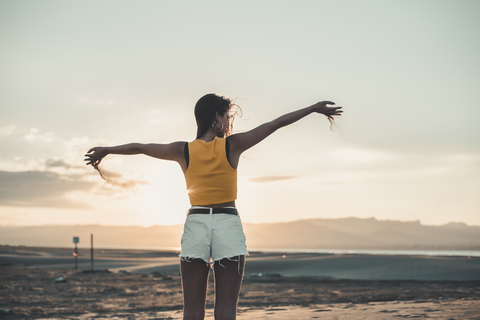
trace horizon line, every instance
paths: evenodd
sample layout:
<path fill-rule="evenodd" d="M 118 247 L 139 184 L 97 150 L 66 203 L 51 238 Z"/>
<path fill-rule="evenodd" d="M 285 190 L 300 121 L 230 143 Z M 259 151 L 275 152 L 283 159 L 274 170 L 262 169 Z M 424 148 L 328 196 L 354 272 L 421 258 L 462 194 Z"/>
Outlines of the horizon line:
<path fill-rule="evenodd" d="M 374 220 L 380 222 L 390 222 L 411 223 L 415 223 L 419 224 L 423 226 L 432 226 L 439 227 L 454 224 L 461 224 L 465 225 L 469 227 L 480 227 L 480 225 L 470 225 L 465 222 L 461 222 L 453 221 L 442 224 L 437 225 L 431 224 L 423 224 L 420 219 L 414 220 L 391 220 L 389 219 L 381 220 L 374 217 L 364 218 L 349 216 L 350 217 L 334 218 L 310 218 L 293 220 L 285 221 L 265 222 L 261 222 L 257 223 L 253 222 L 242 221 L 243 224 L 251 224 L 255 225 L 266 224 L 272 224 L 291 223 L 303 221 L 318 220 L 345 220 L 349 219 L 366 220 Z M 93 224 L 54 224 L 32 225 L 16 225 L 0 224 L 0 227 L 45 227 L 66 226 L 70 227 L 75 226 L 89 226 L 112 227 L 134 227 L 149 228 L 159 226 L 176 226 L 183 225 L 183 223 L 171 224 L 156 224 L 148 226 L 131 224 L 129 225 L 110 225 L 91 223 Z"/>

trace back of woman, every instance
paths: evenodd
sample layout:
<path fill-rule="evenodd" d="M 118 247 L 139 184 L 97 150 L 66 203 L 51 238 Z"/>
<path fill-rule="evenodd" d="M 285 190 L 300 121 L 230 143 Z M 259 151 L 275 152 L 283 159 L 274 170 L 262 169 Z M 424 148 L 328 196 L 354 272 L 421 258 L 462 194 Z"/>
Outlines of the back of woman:
<path fill-rule="evenodd" d="M 184 303 L 184 319 L 203 319 L 205 314 L 206 292 L 210 267 L 214 269 L 215 285 L 215 319 L 235 319 L 238 298 L 242 281 L 246 255 L 248 255 L 245 236 L 235 202 L 237 198 L 237 168 L 241 154 L 263 140 L 278 129 L 291 124 L 312 113 L 324 114 L 331 123 L 333 116 L 340 116 L 342 112 L 341 107 L 329 107 L 333 102 L 323 101 L 306 108 L 289 113 L 246 132 L 232 135 L 233 123 L 232 108 L 237 106 L 228 98 L 214 94 L 207 94 L 197 101 L 194 112 L 197 124 L 197 138 L 191 142 L 180 141 L 167 144 L 144 144 L 134 143 L 112 147 L 96 147 L 89 150 L 85 160 L 100 172 L 99 164 L 107 154 L 143 154 L 160 159 L 178 162 L 184 173 L 191 206 L 188 212 L 181 241 L 180 265 Z"/>

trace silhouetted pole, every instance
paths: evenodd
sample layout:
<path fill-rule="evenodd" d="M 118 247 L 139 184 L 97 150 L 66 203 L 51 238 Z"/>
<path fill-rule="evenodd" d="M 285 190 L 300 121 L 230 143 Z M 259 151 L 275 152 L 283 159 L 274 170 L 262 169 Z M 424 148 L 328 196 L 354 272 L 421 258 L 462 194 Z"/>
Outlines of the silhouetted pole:
<path fill-rule="evenodd" d="M 77 251 L 77 243 L 75 243 L 75 269 L 77 269 L 77 254 L 78 256 Z"/>
<path fill-rule="evenodd" d="M 77 255 L 78 257 L 77 250 L 77 244 L 79 241 L 79 237 L 73 237 L 73 241 L 75 245 L 75 251 L 73 255 L 74 255 L 75 259 L 75 269 L 77 269 Z"/>
<path fill-rule="evenodd" d="M 94 268 L 94 256 L 93 241 L 93 232 L 91 235 L 91 269 L 93 272 Z"/>

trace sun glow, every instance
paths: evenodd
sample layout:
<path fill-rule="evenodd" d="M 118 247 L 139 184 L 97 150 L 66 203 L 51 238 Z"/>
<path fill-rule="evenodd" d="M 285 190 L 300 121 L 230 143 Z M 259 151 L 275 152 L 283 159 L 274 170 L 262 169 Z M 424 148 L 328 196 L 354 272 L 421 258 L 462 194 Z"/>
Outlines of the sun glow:
<path fill-rule="evenodd" d="M 138 208 L 144 214 L 136 216 L 134 212 L 131 213 L 135 216 L 135 224 L 145 226 L 149 226 L 159 224 L 178 224 L 184 221 L 186 211 L 189 207 L 187 192 L 183 175 L 177 163 L 162 162 L 157 164 L 152 164 L 148 169 L 148 176 L 149 184 L 143 187 L 138 199 L 136 199 Z"/>
<path fill-rule="evenodd" d="M 377 151 L 373 151 L 357 149 L 340 149 L 329 153 L 329 156 L 341 161 L 346 162 L 352 163 L 356 163 L 363 162 L 361 163 L 380 161 L 386 160 L 389 158 L 387 154 Z"/>

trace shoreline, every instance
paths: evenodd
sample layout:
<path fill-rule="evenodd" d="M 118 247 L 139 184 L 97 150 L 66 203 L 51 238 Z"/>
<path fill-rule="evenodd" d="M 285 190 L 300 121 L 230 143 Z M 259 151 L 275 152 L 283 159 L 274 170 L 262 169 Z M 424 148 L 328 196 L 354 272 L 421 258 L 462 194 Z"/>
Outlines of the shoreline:
<path fill-rule="evenodd" d="M 462 257 L 480 257 L 480 249 L 407 249 L 308 249 L 302 248 L 298 249 L 284 248 L 255 248 L 247 250 L 251 253 L 302 253 L 325 254 L 342 254 L 381 255 L 393 255 L 438 256 L 453 257 L 457 256 Z M 127 251 L 173 252 L 180 252 L 180 247 L 154 247 L 134 246 L 130 247 L 120 246 L 105 246 L 103 247 L 95 247 L 94 250 Z M 10 250 L 14 249 L 23 250 L 27 249 L 64 250 L 73 250 L 73 247 L 51 246 L 35 246 L 13 245 L 0 245 L 0 250 L 5 249 Z M 78 250 L 86 251 L 87 249 L 90 253 L 90 247 L 85 247 L 81 246 Z"/>
<path fill-rule="evenodd" d="M 319 277 L 329 279 L 373 280 L 402 280 L 435 281 L 447 280 L 460 281 L 480 281 L 480 257 L 391 255 L 341 254 L 311 253 L 265 252 L 251 252 L 246 261 L 245 276 L 275 274 L 285 277 Z M 109 269 L 113 272 L 124 270 L 128 272 L 147 274 L 154 272 L 159 272 L 170 275 L 179 275 L 179 261 L 178 252 L 170 251 L 165 251 L 117 249 L 97 249 L 94 253 L 94 269 L 101 270 Z M 9 247 L 1 246 L 0 251 L 0 267 L 15 267 L 30 266 L 49 269 L 73 269 L 75 261 L 71 248 L 20 247 Z M 90 250 L 86 249 L 79 249 L 77 260 L 79 270 L 91 270 Z"/>
<path fill-rule="evenodd" d="M 480 304 L 480 281 L 434 281 L 325 279 L 313 277 L 284 277 L 272 274 L 263 276 L 245 275 L 239 298 L 237 320 L 256 319 L 308 319 L 319 317 L 326 319 L 350 318 L 355 319 L 399 319 L 397 317 L 478 319 L 478 308 Z M 181 283 L 179 275 L 169 275 L 156 271 L 149 273 L 112 272 L 102 271 L 56 269 L 29 267 L 2 267 L 0 278 L 1 283 L 0 308 L 12 310 L 10 314 L 0 314 L 0 318 L 15 320 L 24 319 L 112 319 L 127 318 L 150 319 L 182 319 L 183 313 Z M 214 293 L 214 277 L 210 277 L 207 290 L 206 319 L 213 319 Z"/>

